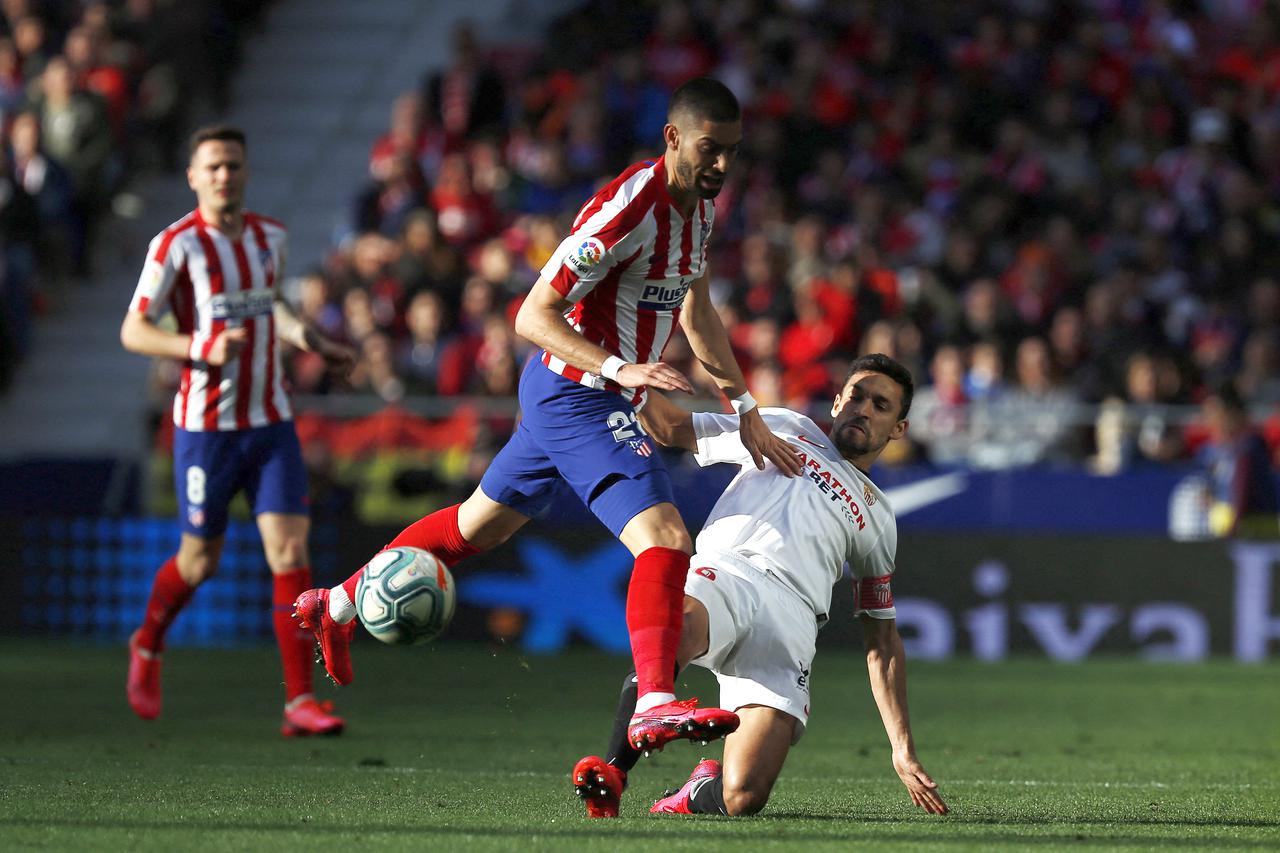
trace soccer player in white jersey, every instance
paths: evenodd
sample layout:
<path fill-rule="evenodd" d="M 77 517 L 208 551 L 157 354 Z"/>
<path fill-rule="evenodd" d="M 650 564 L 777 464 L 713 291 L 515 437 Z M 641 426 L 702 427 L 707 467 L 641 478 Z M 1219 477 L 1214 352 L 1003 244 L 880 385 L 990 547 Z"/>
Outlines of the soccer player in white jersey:
<path fill-rule="evenodd" d="M 694 451 L 699 464 L 734 463 L 743 466 L 714 506 L 699 535 L 685 587 L 683 632 L 676 661 L 710 668 L 721 683 L 720 706 L 738 712 L 741 726 L 724 741 L 724 761 L 701 760 L 683 787 L 653 804 L 652 812 L 752 815 L 764 807 L 788 752 L 804 733 L 810 710 L 809 693 L 817 632 L 831 611 L 832 589 L 847 562 L 856 579 L 854 612 L 862 624 L 871 688 L 892 748 L 892 764 L 916 805 L 930 813 L 945 814 L 948 809 L 916 755 L 908 716 L 904 650 L 897 630 L 890 582 L 895 566 L 897 532 L 892 507 L 867 473 L 888 442 L 905 436 L 914 384 L 908 370 L 885 355 L 877 354 L 854 359 L 844 386 L 832 405 L 833 425 L 825 435 L 809 418 L 787 409 L 765 409 L 766 424 L 796 448 L 805 467 L 804 477 L 786 478 L 773 466 L 755 469 L 741 443 L 737 416 L 687 413 L 660 395 L 653 395 L 640 414 L 643 425 L 658 442 Z M 630 675 L 624 685 L 607 760 L 592 755 L 579 761 L 571 776 L 592 817 L 616 817 L 627 774 L 641 755 L 624 735 L 635 693 Z"/>
<path fill-rule="evenodd" d="M 516 317 L 516 331 L 543 349 L 522 372 L 519 390 L 523 416 L 514 436 L 496 457 L 469 499 L 423 518 L 399 534 L 389 545 L 422 547 L 449 564 L 502 543 L 528 522 L 575 494 L 635 556 L 625 610 L 640 692 L 631 734 L 657 749 L 674 737 L 716 736 L 737 724 L 734 715 L 675 699 L 673 676 L 681 623 L 681 607 L 692 542 L 675 505 L 668 473 L 636 420 L 635 407 L 643 401 L 647 387 L 692 392 L 688 379 L 659 358 L 677 322 L 685 329 L 693 351 L 741 415 L 741 442 L 757 466 L 767 458 L 787 472 L 801 473 L 794 449 L 768 430 L 751 398 L 709 294 L 707 248 L 715 213 L 712 201 L 720 192 L 743 135 L 737 98 L 719 81 L 699 77 L 680 86 L 671 98 L 661 159 L 634 164 L 587 201 L 577 216 L 572 231 L 549 260 Z M 296 604 L 301 620 L 315 631 L 330 675 L 340 684 L 353 678 L 348 646 L 355 613 L 353 600 L 360 571 L 334 589 L 309 591 Z"/>
<path fill-rule="evenodd" d="M 160 665 L 165 631 L 197 588 L 216 571 L 224 541 L 228 504 L 237 491 L 244 490 L 255 515 L 273 580 L 273 625 L 284 669 L 285 699 L 282 732 L 287 736 L 340 733 L 345 722 L 312 695 L 312 638 L 290 618 L 294 599 L 309 586 L 307 480 L 282 375 L 277 338 L 344 366 L 352 360 L 352 351 L 309 328 L 277 296 L 287 254 L 287 232 L 281 223 L 242 208 L 247 176 L 245 134 L 232 126 L 213 126 L 194 133 L 187 179 L 197 198 L 197 208 L 152 239 L 141 278 L 121 328 L 121 342 L 130 352 L 182 361 L 182 377 L 173 407 L 175 476 L 182 528 L 180 548 L 157 572 L 141 627 L 131 636 L 127 696 L 132 709 L 142 719 L 154 719 L 161 711 Z M 158 324 L 168 312 L 175 315 L 176 332 Z"/>

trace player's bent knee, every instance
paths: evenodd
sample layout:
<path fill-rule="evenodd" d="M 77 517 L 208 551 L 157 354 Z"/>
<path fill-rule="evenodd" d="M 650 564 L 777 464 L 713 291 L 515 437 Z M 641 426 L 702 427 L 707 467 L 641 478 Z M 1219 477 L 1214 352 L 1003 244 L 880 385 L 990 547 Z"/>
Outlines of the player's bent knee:
<path fill-rule="evenodd" d="M 762 811 L 767 803 L 770 791 L 767 789 L 732 787 L 726 784 L 724 790 L 724 800 L 727 813 L 731 816 L 748 816 L 757 814 Z"/>
<path fill-rule="evenodd" d="M 307 566 L 308 562 L 307 545 L 305 539 L 298 537 L 289 537 L 278 542 L 266 550 L 266 555 L 269 566 L 273 574 L 285 574 Z"/>
<path fill-rule="evenodd" d="M 218 568 L 218 554 L 198 553 L 200 554 L 180 555 L 177 566 L 179 574 L 186 583 L 192 586 L 197 586 L 215 575 Z"/>
<path fill-rule="evenodd" d="M 655 544 L 659 547 L 663 547 L 682 551 L 688 554 L 693 554 L 693 541 L 687 531 L 682 528 L 681 529 L 672 531 L 665 531 Z"/>

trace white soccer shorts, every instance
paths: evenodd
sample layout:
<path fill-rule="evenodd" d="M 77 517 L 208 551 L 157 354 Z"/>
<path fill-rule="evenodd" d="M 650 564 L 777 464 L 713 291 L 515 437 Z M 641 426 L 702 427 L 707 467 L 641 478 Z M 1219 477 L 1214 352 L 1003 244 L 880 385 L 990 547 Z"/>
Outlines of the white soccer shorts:
<path fill-rule="evenodd" d="M 763 571 L 719 564 L 694 554 L 684 592 L 705 605 L 709 616 L 709 643 L 707 652 L 690 663 L 712 670 L 720 684 L 720 707 L 732 711 L 747 705 L 760 705 L 777 709 L 798 719 L 793 744 L 803 736 L 809 715 L 809 688 L 818 627 L 813 610 L 793 591 Z"/>

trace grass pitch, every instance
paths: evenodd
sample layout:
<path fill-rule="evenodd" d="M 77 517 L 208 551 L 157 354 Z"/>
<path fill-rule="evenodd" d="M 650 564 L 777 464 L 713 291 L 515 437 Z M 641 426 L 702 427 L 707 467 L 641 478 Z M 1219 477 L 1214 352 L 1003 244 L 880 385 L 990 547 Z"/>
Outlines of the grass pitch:
<path fill-rule="evenodd" d="M 954 812 L 943 819 L 915 811 L 894 774 L 859 652 L 820 652 L 814 674 L 814 716 L 804 741 L 793 751 L 765 814 L 751 819 L 651 816 L 646 808 L 666 787 L 680 784 L 700 755 L 719 752 L 676 743 L 635 769 L 619 821 L 587 821 L 567 779 L 576 758 L 602 749 L 626 661 L 584 651 L 543 659 L 463 644 L 393 650 L 363 638 L 355 650 L 357 682 L 335 693 L 350 728 L 340 739 L 287 740 L 279 736 L 279 675 L 274 650 L 172 650 L 166 654 L 165 714 L 153 724 L 134 719 L 123 698 L 125 649 L 0 640 L 0 848 L 7 850 L 278 850 L 299 849 L 454 850 L 592 850 L 847 849 L 960 850 L 1081 848 L 1215 850 L 1280 848 L 1280 669 L 1219 662 L 1194 667 L 1107 661 L 1071 667 L 1036 662 L 910 664 L 912 714 L 919 752 Z M 713 681 L 695 669 L 682 692 L 715 697 Z"/>

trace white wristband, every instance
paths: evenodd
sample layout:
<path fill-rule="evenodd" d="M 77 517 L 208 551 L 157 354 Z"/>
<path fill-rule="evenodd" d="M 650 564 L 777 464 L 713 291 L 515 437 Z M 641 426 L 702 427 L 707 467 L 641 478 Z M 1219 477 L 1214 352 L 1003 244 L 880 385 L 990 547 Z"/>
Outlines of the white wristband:
<path fill-rule="evenodd" d="M 610 355 L 603 363 L 600 370 L 600 375 L 608 379 L 616 382 L 619 371 L 630 363 L 616 356 Z"/>
<path fill-rule="evenodd" d="M 730 402 L 736 414 L 740 416 L 756 408 L 758 402 L 753 398 L 749 392 L 745 392 L 738 397 L 731 399 Z"/>

